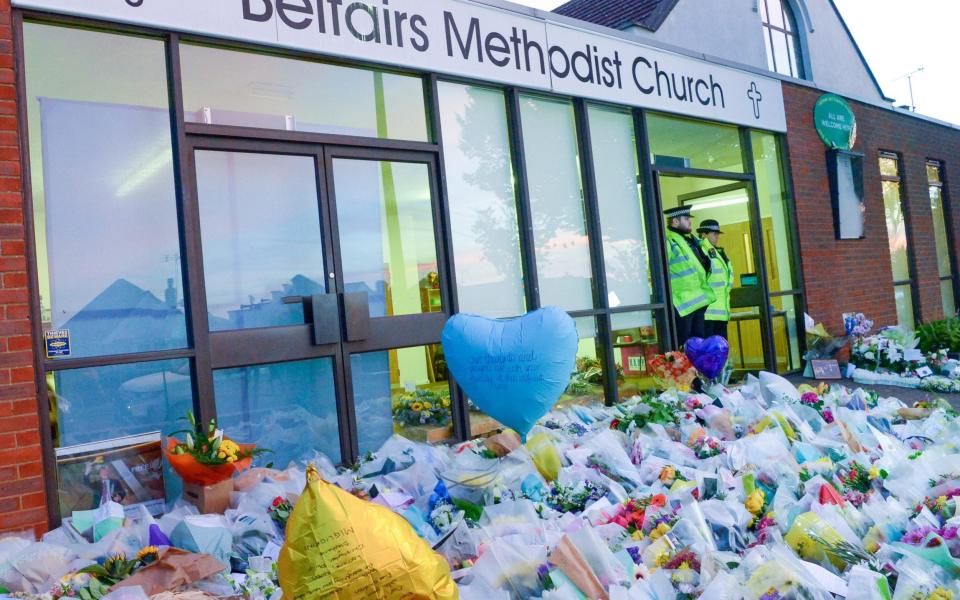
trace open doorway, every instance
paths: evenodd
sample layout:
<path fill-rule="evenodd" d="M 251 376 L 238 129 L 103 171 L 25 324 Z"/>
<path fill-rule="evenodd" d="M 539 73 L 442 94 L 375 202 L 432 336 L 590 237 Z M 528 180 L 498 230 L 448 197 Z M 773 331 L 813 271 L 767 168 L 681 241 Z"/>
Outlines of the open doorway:
<path fill-rule="evenodd" d="M 768 292 L 760 263 L 758 231 L 773 231 L 773 225 L 770 216 L 757 218 L 754 214 L 750 181 L 694 176 L 669 175 L 662 172 L 657 180 L 663 209 L 681 206 L 691 207 L 694 231 L 706 220 L 714 220 L 719 223 L 721 232 L 719 244 L 729 259 L 733 272 L 733 287 L 730 293 L 730 319 L 728 329 L 728 339 L 730 346 L 730 359 L 734 372 L 733 379 L 740 379 L 747 373 L 762 370 L 777 359 L 768 355 L 770 333 L 766 324 L 765 304 Z M 766 272 L 775 267 L 775 262 L 767 261 Z M 790 370 L 787 365 L 777 365 L 779 370 Z"/>

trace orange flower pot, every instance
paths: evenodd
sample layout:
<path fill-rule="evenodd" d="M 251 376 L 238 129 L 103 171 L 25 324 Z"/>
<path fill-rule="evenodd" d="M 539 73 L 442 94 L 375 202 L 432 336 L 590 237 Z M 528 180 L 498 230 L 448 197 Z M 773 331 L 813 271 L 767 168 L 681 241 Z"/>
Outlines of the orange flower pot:
<path fill-rule="evenodd" d="M 180 443 L 177 439 L 169 438 L 163 453 L 176 473 L 187 483 L 205 486 L 218 484 L 251 467 L 252 456 L 238 461 L 217 466 L 204 465 L 197 462 L 191 454 L 174 454 L 173 450 Z M 242 452 L 250 452 L 255 448 L 255 444 L 239 444 Z"/>

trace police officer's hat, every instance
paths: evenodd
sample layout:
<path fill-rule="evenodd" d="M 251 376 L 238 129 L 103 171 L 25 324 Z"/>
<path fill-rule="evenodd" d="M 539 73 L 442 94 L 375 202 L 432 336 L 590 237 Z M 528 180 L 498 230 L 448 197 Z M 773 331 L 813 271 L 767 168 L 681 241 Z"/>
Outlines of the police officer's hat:
<path fill-rule="evenodd" d="M 687 206 L 681 206 L 663 210 L 663 213 L 668 220 L 670 219 L 682 217 L 691 217 L 691 207 Z"/>
<path fill-rule="evenodd" d="M 703 221 L 696 231 L 699 233 L 715 233 L 722 234 L 718 221 L 712 219 L 708 219 Z"/>

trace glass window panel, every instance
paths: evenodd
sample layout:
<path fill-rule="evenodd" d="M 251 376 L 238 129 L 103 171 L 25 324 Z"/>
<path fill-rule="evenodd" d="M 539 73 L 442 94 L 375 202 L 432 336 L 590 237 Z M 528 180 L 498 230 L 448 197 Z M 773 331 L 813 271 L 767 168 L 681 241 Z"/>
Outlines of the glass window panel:
<path fill-rule="evenodd" d="M 55 447 L 63 447 L 158 431 L 165 435 L 183 427 L 177 421 L 193 408 L 192 380 L 189 361 L 185 359 L 171 360 L 87 368 L 54 372 L 49 379 Z"/>
<path fill-rule="evenodd" d="M 929 184 L 942 183 L 941 174 L 941 167 L 940 163 L 928 163 L 926 167 L 928 179 Z"/>
<path fill-rule="evenodd" d="M 429 137 L 421 78 L 378 71 L 248 52 L 241 52 L 183 43 L 180 47 L 185 119 L 191 122 L 410 140 L 427 141 Z"/>
<path fill-rule="evenodd" d="M 800 343 L 797 325 L 797 316 L 798 296 L 781 296 L 771 298 L 772 310 L 772 319 L 776 352 L 777 373 L 788 373 L 802 368 L 800 357 Z"/>
<path fill-rule="evenodd" d="M 774 53 L 774 58 L 776 65 L 776 72 L 785 75 L 792 75 L 789 58 L 789 39 L 787 35 L 778 31 L 772 31 L 772 41 Z"/>
<path fill-rule="evenodd" d="M 946 277 L 952 274 L 952 268 L 950 258 L 950 250 L 949 241 L 946 224 L 947 224 L 944 206 L 943 189 L 939 186 L 929 186 L 935 240 L 937 251 L 938 270 L 941 277 Z"/>
<path fill-rule="evenodd" d="M 326 292 L 315 166 L 314 157 L 210 151 L 195 151 L 205 279 L 210 329 L 214 331 L 300 324 L 304 322 L 302 304 L 283 304 L 284 296 L 307 296 Z"/>
<path fill-rule="evenodd" d="M 940 282 L 944 316 L 947 318 L 957 315 L 957 310 L 954 287 L 951 279 L 945 279 Z"/>
<path fill-rule="evenodd" d="M 790 36 L 787 39 L 787 45 L 790 70 L 789 69 L 789 74 L 794 77 L 800 77 L 801 70 L 798 61 L 798 54 L 799 54 L 796 37 Z"/>
<path fill-rule="evenodd" d="M 371 317 L 378 317 L 442 311 L 429 168 L 426 164 L 344 159 L 333 159 L 333 173 L 342 267 L 347 292 L 368 292 Z"/>
<path fill-rule="evenodd" d="M 286 468 L 290 462 L 308 459 L 315 450 L 323 453 L 335 463 L 341 462 L 337 408 L 332 359 L 323 358 L 311 360 L 214 371 L 214 387 L 219 425 L 238 442 L 255 443 L 272 451 L 257 458 L 257 464 L 272 463 L 279 468 Z"/>
<path fill-rule="evenodd" d="M 652 155 L 651 159 L 656 165 L 668 167 L 673 166 L 742 173 L 743 167 L 739 132 L 736 127 L 677 118 L 654 114 L 648 114 L 647 121 Z"/>
<path fill-rule="evenodd" d="M 910 284 L 906 285 L 895 286 L 895 296 L 898 325 L 906 329 L 915 330 L 915 320 L 912 295 Z"/>
<path fill-rule="evenodd" d="M 579 340 L 575 370 L 570 379 L 570 384 L 556 405 L 557 409 L 575 405 L 603 404 L 605 400 L 605 393 L 604 386 L 606 378 L 603 355 L 597 341 L 597 327 L 595 317 L 584 317 L 575 319 Z"/>
<path fill-rule="evenodd" d="M 895 158 L 886 156 L 882 156 L 879 158 L 881 175 L 891 177 L 899 177 L 898 160 Z"/>
<path fill-rule="evenodd" d="M 911 279 L 908 258 L 908 241 L 901 199 L 899 182 L 882 181 L 885 213 L 894 281 L 903 281 Z"/>
<path fill-rule="evenodd" d="M 351 356 L 352 377 L 358 426 L 359 448 L 361 456 L 369 452 L 375 452 L 395 433 L 419 442 L 440 442 L 453 436 L 449 381 L 445 358 L 441 345 L 431 345 L 355 355 Z"/>
<path fill-rule="evenodd" d="M 768 28 L 764 28 L 762 29 L 768 64 L 768 70 L 776 72 L 776 66 L 774 62 L 774 57 L 772 47 L 772 40 L 771 36 L 773 32 Z"/>
<path fill-rule="evenodd" d="M 161 40 L 28 23 L 24 23 L 24 35 L 33 201 L 42 328 L 70 330 L 73 358 L 182 348 L 187 345 L 169 115 L 164 44 Z"/>
<path fill-rule="evenodd" d="M 776 136 L 768 133 L 753 132 L 751 136 L 763 234 L 763 240 L 765 245 L 767 273 L 771 292 L 790 290 L 798 287 L 793 273 L 794 256 L 790 218 L 790 208 L 788 194 L 783 180 L 779 149 Z"/>
<path fill-rule="evenodd" d="M 568 102 L 524 95 L 521 99 L 521 112 L 526 162 L 541 301 L 542 305 L 555 305 L 571 311 L 593 308 L 591 264 L 589 241 L 586 229 L 573 106 Z"/>
<path fill-rule="evenodd" d="M 522 315 L 526 309 L 516 200 L 504 94 L 501 90 L 443 82 L 439 82 L 438 88 L 448 200 L 460 310 L 495 318 Z"/>
<path fill-rule="evenodd" d="M 654 378 L 649 366 L 649 361 L 655 356 L 663 351 L 656 321 L 653 312 L 635 312 L 631 313 L 615 313 L 611 315 L 611 323 L 614 359 L 616 364 L 618 395 L 621 401 L 655 388 Z"/>
<path fill-rule="evenodd" d="M 632 115 L 630 112 L 596 107 L 589 107 L 589 120 L 600 217 L 610 307 L 648 304 L 652 302 L 651 294 L 652 284 L 639 177 L 639 171 Z"/>
<path fill-rule="evenodd" d="M 772 26 L 777 27 L 781 29 L 785 27 L 782 0 L 768 0 L 767 5 L 768 10 L 769 22 Z"/>

